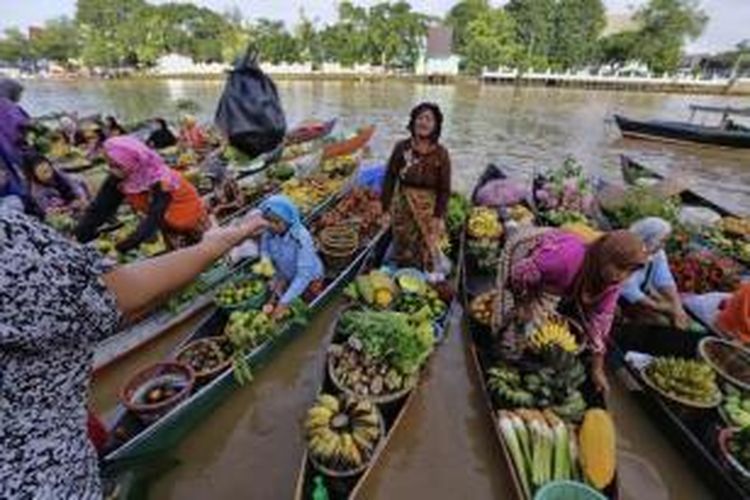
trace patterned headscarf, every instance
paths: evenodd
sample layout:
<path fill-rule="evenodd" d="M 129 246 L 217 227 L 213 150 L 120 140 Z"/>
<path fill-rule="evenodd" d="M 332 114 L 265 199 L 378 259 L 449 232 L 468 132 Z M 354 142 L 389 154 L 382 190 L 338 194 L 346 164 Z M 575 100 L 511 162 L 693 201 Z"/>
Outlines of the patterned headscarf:
<path fill-rule="evenodd" d="M 640 237 L 646 246 L 649 253 L 653 254 L 672 232 L 672 227 L 670 223 L 663 219 L 656 217 L 647 217 L 632 224 L 629 229 L 633 233 Z"/>
<path fill-rule="evenodd" d="M 607 281 L 608 270 L 616 269 L 627 270 L 646 264 L 648 257 L 646 247 L 639 237 L 627 230 L 619 230 L 605 234 L 588 247 L 582 268 L 579 272 L 575 284 L 575 297 L 584 308 L 592 307 L 598 300 L 613 284 Z"/>
<path fill-rule="evenodd" d="M 294 237 L 298 238 L 301 232 L 304 228 L 298 208 L 289 198 L 283 195 L 273 195 L 260 204 L 259 208 L 263 214 L 270 214 L 283 220 L 287 225 L 289 230 Z"/>
<path fill-rule="evenodd" d="M 164 183 L 164 188 L 168 191 L 178 188 L 179 182 L 179 175 L 168 167 L 164 162 L 161 156 L 136 138 L 128 136 L 118 136 L 106 140 L 103 145 L 107 157 L 117 165 L 126 176 L 119 185 L 120 190 L 126 194 L 135 194 L 147 191 L 155 184 L 160 181 Z"/>

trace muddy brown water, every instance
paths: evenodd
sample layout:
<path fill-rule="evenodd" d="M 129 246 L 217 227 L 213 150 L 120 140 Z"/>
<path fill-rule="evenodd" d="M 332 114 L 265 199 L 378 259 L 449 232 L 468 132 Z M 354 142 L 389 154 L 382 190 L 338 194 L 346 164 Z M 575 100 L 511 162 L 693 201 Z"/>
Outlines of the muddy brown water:
<path fill-rule="evenodd" d="M 637 117 L 685 118 L 688 103 L 748 105 L 745 99 L 719 97 L 550 89 L 520 89 L 477 85 L 431 86 L 409 83 L 279 82 L 290 124 L 311 116 L 323 118 L 338 116 L 344 129 L 372 122 L 379 127 L 372 144 L 373 161 L 386 158 L 395 140 L 403 136 L 409 108 L 423 99 L 439 102 L 446 116 L 443 138 L 452 155 L 455 189 L 468 190 L 488 161 L 498 162 L 514 175 L 528 179 L 535 170 L 557 165 L 569 154 L 578 158 L 590 171 L 609 179 L 619 179 L 618 154 L 628 153 L 685 182 L 732 209 L 750 214 L 750 152 L 625 140 L 604 120 L 616 110 Z M 335 306 L 322 311 L 305 332 L 256 375 L 254 382 L 231 395 L 178 446 L 174 454 L 182 463 L 152 485 L 151 499 L 291 498 L 303 450 L 300 423 L 320 384 L 328 327 L 336 314 Z M 511 498 L 510 482 L 468 360 L 462 333 L 455 331 L 437 351 L 414 402 L 386 452 L 364 486 L 361 499 L 432 498 Z M 125 120 L 139 120 L 155 114 L 176 118 L 175 100 L 187 98 L 200 104 L 199 116 L 209 119 L 221 90 L 221 82 L 165 80 L 102 82 L 28 82 L 24 103 L 33 115 L 73 108 L 84 114 L 95 112 L 113 113 Z M 610 403 L 618 428 L 619 473 L 624 500 L 707 499 L 712 496 L 692 469 L 615 378 Z M 121 384 L 138 369 L 168 353 L 190 329 L 188 323 L 98 376 L 92 390 L 95 407 L 105 413 L 113 409 Z"/>

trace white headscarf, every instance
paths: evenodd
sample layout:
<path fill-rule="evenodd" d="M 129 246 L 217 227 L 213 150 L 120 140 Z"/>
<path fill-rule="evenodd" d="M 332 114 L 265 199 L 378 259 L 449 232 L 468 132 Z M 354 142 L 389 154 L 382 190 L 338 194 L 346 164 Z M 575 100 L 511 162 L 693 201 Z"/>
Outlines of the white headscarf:
<path fill-rule="evenodd" d="M 665 220 L 657 217 L 648 217 L 639 220 L 631 225 L 629 229 L 630 231 L 640 237 L 646 246 L 649 253 L 652 254 L 656 252 L 664 241 L 668 238 L 672 231 L 672 225 Z"/>

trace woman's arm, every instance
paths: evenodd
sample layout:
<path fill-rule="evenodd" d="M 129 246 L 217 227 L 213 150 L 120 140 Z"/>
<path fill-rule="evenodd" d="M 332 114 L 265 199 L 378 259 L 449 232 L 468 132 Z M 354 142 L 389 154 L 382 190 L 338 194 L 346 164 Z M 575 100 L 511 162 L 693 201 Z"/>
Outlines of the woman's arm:
<path fill-rule="evenodd" d="M 381 200 L 384 212 L 387 212 L 389 209 L 396 183 L 400 165 L 403 160 L 403 147 L 400 141 L 394 148 L 388 162 L 381 195 Z"/>
<path fill-rule="evenodd" d="M 138 247 L 142 243 L 155 237 L 158 231 L 161 226 L 172 198 L 170 193 L 163 190 L 158 183 L 152 188 L 148 214 L 142 219 L 135 231 L 125 239 L 116 245 L 118 251 L 124 253 Z"/>
<path fill-rule="evenodd" d="M 439 171 L 439 183 L 436 192 L 436 201 L 434 213 L 434 217 L 442 219 L 445 213 L 450 196 L 451 190 L 451 166 L 450 157 L 446 149 L 442 149 L 440 170 Z"/>
<path fill-rule="evenodd" d="M 118 267 L 103 276 L 104 283 L 117 300 L 118 308 L 127 317 L 132 317 L 144 311 L 155 307 L 170 294 L 176 292 L 187 285 L 216 260 L 247 238 L 253 236 L 268 224 L 260 215 L 254 215 L 237 225 L 213 230 L 205 234 L 201 242 L 193 246 L 153 258 Z"/>
<path fill-rule="evenodd" d="M 109 176 L 104 182 L 92 203 L 90 204 L 83 217 L 75 229 L 75 235 L 77 240 L 82 243 L 86 243 L 96 238 L 98 228 L 110 217 L 115 214 L 123 200 L 123 196 L 118 188 L 119 180 L 113 176 Z"/>

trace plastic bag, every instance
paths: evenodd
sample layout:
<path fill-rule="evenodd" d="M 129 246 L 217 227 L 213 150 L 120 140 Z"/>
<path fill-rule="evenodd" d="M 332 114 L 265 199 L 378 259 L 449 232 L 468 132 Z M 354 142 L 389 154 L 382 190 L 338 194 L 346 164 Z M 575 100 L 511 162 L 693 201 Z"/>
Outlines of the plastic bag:
<path fill-rule="evenodd" d="M 525 188 L 510 180 L 504 179 L 496 179 L 489 182 L 478 190 L 476 194 L 476 202 L 480 205 L 493 207 L 506 206 L 512 206 L 521 203 L 526 197 L 527 192 Z"/>
<path fill-rule="evenodd" d="M 249 52 L 237 62 L 228 77 L 215 114 L 215 124 L 227 137 L 231 145 L 253 158 L 261 154 L 272 150 L 283 141 L 286 131 L 286 121 L 275 83 L 258 67 L 256 55 Z"/>

